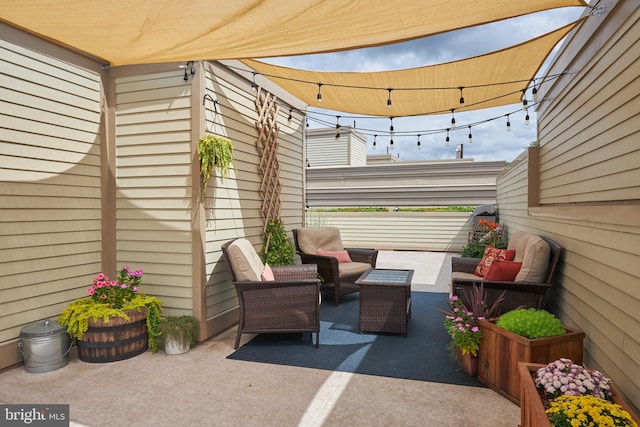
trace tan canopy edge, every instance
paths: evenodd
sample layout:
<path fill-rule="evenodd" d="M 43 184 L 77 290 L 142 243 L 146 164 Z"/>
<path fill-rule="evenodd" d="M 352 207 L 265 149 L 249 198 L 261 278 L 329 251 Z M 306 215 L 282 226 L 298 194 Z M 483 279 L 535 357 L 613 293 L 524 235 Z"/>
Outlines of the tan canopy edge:
<path fill-rule="evenodd" d="M 397 42 L 559 7 L 572 6 L 587 6 L 584 0 L 530 0 L 524 1 L 502 0 L 481 1 L 475 0 L 398 0 L 293 0 L 192 0 L 188 1 L 164 0 L 54 0 L 0 0 L 0 20 L 91 55 L 113 65 L 217 59 L 261 58 L 335 51 Z"/>
<path fill-rule="evenodd" d="M 254 60 L 242 60 L 249 68 L 246 74 L 251 78 L 252 69 L 274 81 L 279 86 L 311 106 L 320 106 L 325 109 L 343 112 L 377 116 L 407 116 L 445 113 L 453 109 L 457 112 L 506 105 L 521 102 L 523 93 L 554 46 L 580 21 L 576 21 L 559 29 L 513 47 L 467 59 L 430 66 L 401 70 L 378 72 L 322 72 L 301 70 L 277 66 Z M 322 98 L 321 106 L 317 104 L 318 83 L 322 83 L 320 90 Z M 391 93 L 392 107 L 388 110 L 389 88 L 393 89 Z M 459 87 L 463 87 L 464 104 L 460 104 L 460 92 Z"/>

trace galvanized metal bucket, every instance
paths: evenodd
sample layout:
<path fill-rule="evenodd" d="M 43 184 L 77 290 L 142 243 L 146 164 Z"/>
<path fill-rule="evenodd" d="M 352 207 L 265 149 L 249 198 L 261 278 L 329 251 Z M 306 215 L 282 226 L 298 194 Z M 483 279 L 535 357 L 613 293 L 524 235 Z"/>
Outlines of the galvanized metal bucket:
<path fill-rule="evenodd" d="M 46 372 L 58 369 L 64 366 L 68 363 L 68 354 L 71 348 L 70 337 L 66 331 L 66 327 L 62 326 L 56 321 L 47 319 L 43 322 L 39 322 L 26 326 L 21 329 L 20 340 L 18 343 L 18 347 L 24 359 L 26 372 L 39 373 Z"/>

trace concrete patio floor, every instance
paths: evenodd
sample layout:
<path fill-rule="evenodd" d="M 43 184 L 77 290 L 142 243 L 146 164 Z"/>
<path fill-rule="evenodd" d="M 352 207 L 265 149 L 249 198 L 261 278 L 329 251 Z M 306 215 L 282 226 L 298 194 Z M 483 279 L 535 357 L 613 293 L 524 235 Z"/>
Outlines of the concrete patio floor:
<path fill-rule="evenodd" d="M 79 361 L 73 350 L 68 365 L 55 371 L 34 374 L 17 367 L 0 372 L 0 403 L 54 404 L 70 404 L 71 426 L 249 426 L 444 426 L 513 427 L 520 423 L 519 407 L 487 388 L 469 387 L 296 367 L 231 360 L 225 358 L 234 351 L 235 328 L 231 328 L 222 334 L 202 343 L 184 355 L 168 356 L 161 352 L 154 355 L 150 351 L 125 361 L 103 364 L 92 364 Z M 379 268 L 413 268 L 415 272 L 412 287 L 415 291 L 448 292 L 451 254 L 424 252 L 382 251 L 378 257 Z"/>

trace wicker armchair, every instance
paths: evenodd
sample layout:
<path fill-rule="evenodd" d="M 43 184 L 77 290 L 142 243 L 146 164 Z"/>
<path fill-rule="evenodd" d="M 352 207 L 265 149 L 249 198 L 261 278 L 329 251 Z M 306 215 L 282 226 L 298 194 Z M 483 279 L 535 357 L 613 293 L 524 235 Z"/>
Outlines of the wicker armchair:
<path fill-rule="evenodd" d="M 335 227 L 306 227 L 293 230 L 295 248 L 301 259 L 303 264 L 317 264 L 319 274 L 322 278 L 321 291 L 328 293 L 334 297 L 335 306 L 339 305 L 341 296 L 359 291 L 359 287 L 354 282 L 366 271 L 376 265 L 378 251 L 374 249 L 354 248 L 344 248 L 340 235 L 339 229 Z M 347 251 L 352 262 L 339 262 L 336 257 L 330 256 L 318 255 L 318 250 L 331 251 Z"/>
<path fill-rule="evenodd" d="M 452 257 L 452 269 L 451 290 L 453 295 L 457 295 L 468 307 L 468 303 L 465 299 L 466 294 L 471 296 L 470 292 L 462 292 L 465 288 L 470 290 L 474 285 L 482 283 L 487 296 L 486 303 L 490 307 L 502 293 L 506 290 L 503 300 L 499 307 L 497 315 L 504 313 L 517 308 L 535 308 L 540 309 L 544 308 L 546 295 L 551 287 L 552 279 L 558 263 L 562 249 L 558 243 L 544 236 L 538 236 L 548 245 L 548 249 L 544 249 L 533 255 L 534 246 L 530 241 L 538 237 L 524 232 L 518 232 L 513 235 L 508 248 L 516 251 L 514 261 L 523 262 L 523 269 L 525 264 L 533 260 L 541 262 L 545 261 L 540 280 L 529 281 L 516 279 L 516 281 L 491 281 L 475 275 L 474 272 L 481 259 L 476 258 Z M 535 248 L 541 248 L 541 244 L 537 244 Z M 543 257 L 542 261 L 534 259 Z"/>
<path fill-rule="evenodd" d="M 315 347 L 319 347 L 320 322 L 319 317 L 319 295 L 320 283 L 317 276 L 317 268 L 314 264 L 271 267 L 275 280 L 271 281 L 262 281 L 261 277 L 264 270 L 264 266 L 254 248 L 248 240 L 241 238 L 224 243 L 222 249 L 231 280 L 236 289 L 239 305 L 239 321 L 234 349 L 238 348 L 241 335 L 247 333 L 273 333 L 306 332 L 315 333 Z"/>

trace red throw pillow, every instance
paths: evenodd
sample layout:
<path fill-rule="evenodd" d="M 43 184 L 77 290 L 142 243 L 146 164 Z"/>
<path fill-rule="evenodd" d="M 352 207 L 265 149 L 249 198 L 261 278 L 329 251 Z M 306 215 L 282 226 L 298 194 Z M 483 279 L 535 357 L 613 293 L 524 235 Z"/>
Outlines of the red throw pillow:
<path fill-rule="evenodd" d="M 513 261 L 515 254 L 514 250 L 499 249 L 492 246 L 486 246 L 485 249 L 484 254 L 480 262 L 477 266 L 475 270 L 474 274 L 481 277 L 484 277 L 490 266 L 493 261 L 497 259 L 504 261 Z"/>
<path fill-rule="evenodd" d="M 352 261 L 347 250 L 337 251 L 324 251 L 320 249 L 318 249 L 316 253 L 317 255 L 334 257 L 337 258 L 338 262 L 341 263 L 348 263 L 352 262 Z"/>
<path fill-rule="evenodd" d="M 263 282 L 266 281 L 275 281 L 275 279 L 273 271 L 269 265 L 265 263 L 264 269 L 261 275 L 261 279 Z"/>
<path fill-rule="evenodd" d="M 492 262 L 486 273 L 484 277 L 485 280 L 500 281 L 507 281 L 511 282 L 514 281 L 522 265 L 522 262 L 504 261 L 497 259 Z"/>

